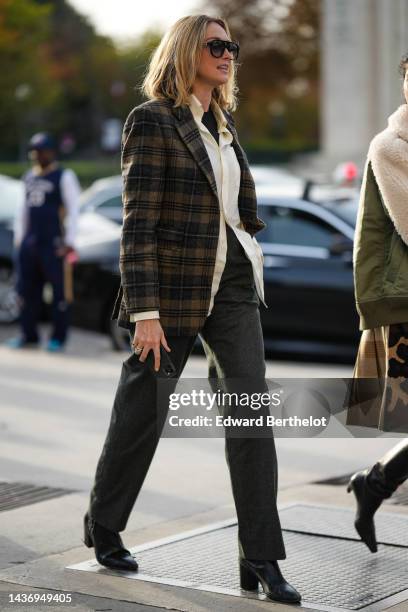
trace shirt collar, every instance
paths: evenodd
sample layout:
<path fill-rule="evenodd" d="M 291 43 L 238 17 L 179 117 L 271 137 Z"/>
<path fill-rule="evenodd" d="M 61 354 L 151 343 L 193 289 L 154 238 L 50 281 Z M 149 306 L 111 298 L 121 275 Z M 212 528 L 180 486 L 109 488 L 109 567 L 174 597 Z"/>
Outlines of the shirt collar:
<path fill-rule="evenodd" d="M 212 97 L 211 103 L 211 107 L 214 113 L 217 122 L 218 128 L 218 132 L 228 132 L 227 125 L 227 121 L 220 107 Z M 198 98 L 192 93 L 190 95 L 189 102 L 190 108 L 194 118 L 197 122 L 201 123 L 204 112 L 204 108 Z"/>

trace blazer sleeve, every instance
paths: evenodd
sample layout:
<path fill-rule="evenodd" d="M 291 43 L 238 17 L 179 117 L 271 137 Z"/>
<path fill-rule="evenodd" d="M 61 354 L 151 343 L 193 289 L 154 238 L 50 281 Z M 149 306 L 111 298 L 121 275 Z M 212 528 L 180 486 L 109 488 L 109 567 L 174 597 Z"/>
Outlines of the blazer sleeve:
<path fill-rule="evenodd" d="M 119 265 L 125 305 L 127 313 L 134 313 L 160 310 L 157 256 L 156 227 L 159 220 L 164 189 L 166 155 L 161 127 L 150 110 L 142 105 L 134 109 L 128 117 L 123 130 L 121 163 L 123 183 L 122 199 L 123 203 L 123 223 L 121 236 Z"/>

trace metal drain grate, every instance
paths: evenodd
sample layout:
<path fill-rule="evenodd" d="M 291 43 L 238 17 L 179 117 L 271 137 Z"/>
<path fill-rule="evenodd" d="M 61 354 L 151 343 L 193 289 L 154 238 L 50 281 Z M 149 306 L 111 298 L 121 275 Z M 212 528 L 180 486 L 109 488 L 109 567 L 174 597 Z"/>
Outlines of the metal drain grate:
<path fill-rule="evenodd" d="M 73 490 L 59 488 L 43 487 L 25 483 L 0 482 L 0 512 L 9 510 L 33 504 L 50 499 L 73 493 Z"/>
<path fill-rule="evenodd" d="M 345 508 L 318 506 L 306 504 L 297 504 L 288 507 L 281 511 L 280 515 L 283 529 L 294 532 L 311 534 L 334 538 L 353 540 L 360 540 L 353 526 L 355 514 L 354 510 Z M 408 548 L 408 515 L 386 513 L 381 509 L 375 516 L 377 543 Z M 405 555 L 408 561 L 408 550 Z"/>
<path fill-rule="evenodd" d="M 380 612 L 399 602 L 408 600 L 408 553 L 405 547 L 385 544 L 380 546 L 378 554 L 372 555 L 361 542 L 351 539 L 321 535 L 284 530 L 287 559 L 280 562 L 284 575 L 302 593 L 302 607 L 337 612 L 360 610 L 367 612 Z M 261 592 L 254 594 L 240 590 L 237 559 L 237 524 L 231 520 L 222 523 L 143 545 L 132 549 L 139 563 L 139 573 L 120 573 L 126 578 L 259 599 L 266 598 Z M 320 520 L 325 512 L 323 533 L 340 519 L 339 508 L 327 508 L 297 504 L 281 510 L 282 524 L 291 524 L 299 510 L 301 531 L 307 516 L 313 530 L 317 515 Z M 94 560 L 70 566 L 66 569 L 106 573 L 115 575 L 119 574 L 101 566 Z M 390 514 L 386 521 L 395 523 L 392 527 L 397 531 L 403 527 L 408 533 L 408 517 Z M 348 513 L 342 517 L 347 521 L 351 518 Z"/>

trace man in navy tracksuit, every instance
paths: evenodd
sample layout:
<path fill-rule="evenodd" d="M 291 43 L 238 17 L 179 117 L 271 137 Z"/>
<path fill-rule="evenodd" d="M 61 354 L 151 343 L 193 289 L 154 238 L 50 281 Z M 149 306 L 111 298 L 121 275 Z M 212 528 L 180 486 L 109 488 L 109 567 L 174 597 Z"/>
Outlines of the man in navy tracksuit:
<path fill-rule="evenodd" d="M 20 315 L 21 335 L 9 341 L 8 345 L 14 348 L 21 348 L 38 345 L 39 339 L 37 324 L 40 315 L 44 282 L 51 283 L 53 293 L 52 314 L 53 329 L 47 345 L 49 351 L 62 351 L 67 338 L 70 301 L 73 297 L 68 295 L 68 275 L 71 269 L 65 258 L 74 252 L 80 190 L 76 175 L 70 170 L 61 168 L 56 160 L 56 148 L 53 140 L 47 133 L 40 133 L 32 136 L 29 146 L 30 156 L 34 166 L 22 177 L 25 184 L 25 201 L 21 213 L 16 222 L 14 244 L 17 249 L 17 292 L 21 305 Z"/>

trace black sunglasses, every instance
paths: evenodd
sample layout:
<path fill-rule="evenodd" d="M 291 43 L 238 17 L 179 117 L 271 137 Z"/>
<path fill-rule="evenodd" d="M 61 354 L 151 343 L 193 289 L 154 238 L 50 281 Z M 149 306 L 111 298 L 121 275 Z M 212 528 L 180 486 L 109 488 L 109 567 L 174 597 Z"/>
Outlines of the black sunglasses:
<path fill-rule="evenodd" d="M 226 49 L 232 54 L 234 61 L 238 58 L 240 47 L 238 42 L 226 41 L 219 39 L 215 39 L 206 42 L 203 46 L 208 47 L 212 56 L 216 58 L 221 58 L 223 55 Z"/>

